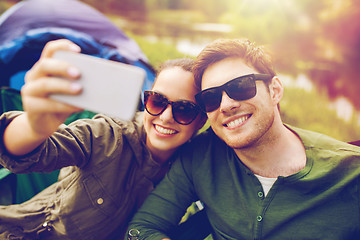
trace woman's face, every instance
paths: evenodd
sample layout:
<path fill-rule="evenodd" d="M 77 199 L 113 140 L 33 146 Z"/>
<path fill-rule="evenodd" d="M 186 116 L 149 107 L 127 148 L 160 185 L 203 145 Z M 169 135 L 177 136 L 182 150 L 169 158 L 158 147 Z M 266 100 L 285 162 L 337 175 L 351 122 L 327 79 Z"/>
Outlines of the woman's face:
<path fill-rule="evenodd" d="M 169 104 L 165 110 L 159 116 L 151 116 L 145 109 L 144 116 L 144 125 L 147 136 L 146 144 L 154 156 L 165 158 L 161 160 L 166 161 L 169 156 L 180 146 L 189 140 L 198 129 L 202 127 L 200 113 L 193 122 L 188 125 L 181 125 L 174 120 L 172 113 L 171 105 Z M 197 92 L 194 82 L 193 73 L 186 71 L 179 67 L 171 67 L 166 69 L 165 69 L 158 75 L 152 90 L 165 96 L 171 101 L 187 100 L 195 103 L 195 95 Z"/>

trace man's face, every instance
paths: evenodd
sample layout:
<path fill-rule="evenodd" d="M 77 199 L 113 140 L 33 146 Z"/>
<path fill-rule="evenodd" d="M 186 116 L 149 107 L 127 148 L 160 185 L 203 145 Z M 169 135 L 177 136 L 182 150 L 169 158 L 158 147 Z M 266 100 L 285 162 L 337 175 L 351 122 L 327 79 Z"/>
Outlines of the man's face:
<path fill-rule="evenodd" d="M 258 142 L 268 132 L 272 125 L 274 120 L 274 113 L 277 102 L 272 99 L 269 90 L 263 81 L 256 81 L 257 95 L 249 100 L 238 101 L 231 99 L 224 91 L 220 107 L 213 111 L 208 113 L 208 118 L 211 126 L 215 133 L 231 147 L 237 149 L 249 147 Z M 254 69 L 246 65 L 241 58 L 228 58 L 211 65 L 204 72 L 202 80 L 202 90 L 213 87 L 220 86 L 229 81 L 240 76 L 259 73 Z"/>

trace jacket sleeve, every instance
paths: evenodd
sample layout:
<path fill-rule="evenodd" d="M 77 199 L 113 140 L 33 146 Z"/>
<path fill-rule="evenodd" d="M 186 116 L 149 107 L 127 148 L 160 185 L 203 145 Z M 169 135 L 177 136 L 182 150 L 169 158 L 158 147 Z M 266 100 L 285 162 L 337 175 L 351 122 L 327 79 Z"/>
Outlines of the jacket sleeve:
<path fill-rule="evenodd" d="M 182 155 L 178 156 L 167 175 L 165 177 L 152 193 L 150 194 L 129 225 L 129 229 L 136 229 L 140 231 L 140 235 L 139 239 L 157 239 L 168 238 L 177 226 L 190 204 L 198 199 L 195 193 L 191 175 L 191 160 L 189 155 L 185 154 L 186 150 L 182 150 Z"/>
<path fill-rule="evenodd" d="M 101 155 L 110 155 L 118 145 L 120 149 L 122 139 L 121 132 L 113 125 L 117 125 L 110 118 L 96 116 L 92 119 L 81 119 L 73 122 L 67 126 L 63 123 L 57 131 L 36 149 L 32 152 L 24 156 L 13 156 L 7 152 L 1 138 L 0 145 L 0 164 L 15 173 L 44 172 L 50 172 L 68 166 L 77 166 L 81 168 L 89 164 L 91 159 L 95 159 Z M 2 134 L 7 125 L 17 116 L 22 113 L 9 112 L 4 114 L 0 118 L 0 130 Z M 96 145 L 96 150 L 93 149 Z"/>

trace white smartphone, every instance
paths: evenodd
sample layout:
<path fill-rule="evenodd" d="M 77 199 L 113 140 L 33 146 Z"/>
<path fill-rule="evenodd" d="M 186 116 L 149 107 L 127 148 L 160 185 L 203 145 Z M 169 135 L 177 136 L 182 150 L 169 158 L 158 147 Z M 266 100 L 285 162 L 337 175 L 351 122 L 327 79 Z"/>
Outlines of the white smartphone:
<path fill-rule="evenodd" d="M 57 59 L 65 60 L 79 69 L 81 74 L 79 81 L 83 88 L 82 93 L 78 95 L 56 94 L 52 94 L 50 98 L 97 113 L 103 113 L 114 117 L 118 117 L 124 120 L 131 120 L 134 116 L 139 104 L 142 88 L 146 74 L 142 68 L 127 64 L 104 59 L 98 57 L 66 51 L 57 51 L 53 57 Z"/>

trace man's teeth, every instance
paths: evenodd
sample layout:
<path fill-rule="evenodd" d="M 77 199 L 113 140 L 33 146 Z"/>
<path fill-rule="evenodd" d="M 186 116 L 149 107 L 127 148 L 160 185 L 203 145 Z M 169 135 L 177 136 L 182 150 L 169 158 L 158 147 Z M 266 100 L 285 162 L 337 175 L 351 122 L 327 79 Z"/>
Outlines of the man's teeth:
<path fill-rule="evenodd" d="M 244 122 L 244 121 L 248 119 L 248 116 L 244 116 L 228 123 L 227 126 L 231 128 L 235 127 L 239 125 Z"/>
<path fill-rule="evenodd" d="M 156 130 L 161 133 L 164 134 L 173 134 L 177 131 L 170 129 L 166 129 L 160 126 L 156 125 L 155 126 Z"/>

